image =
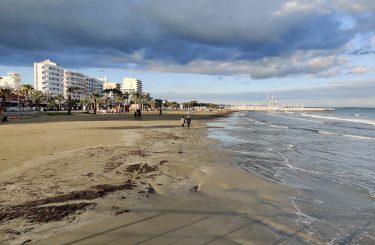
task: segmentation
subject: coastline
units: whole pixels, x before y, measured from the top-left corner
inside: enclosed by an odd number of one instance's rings
[[[0,227],[0,237],[11,244],[49,244],[53,243],[66,244],[99,244],[110,241],[114,244],[135,243],[167,243],[176,242],[195,244],[218,242],[229,244],[249,242],[260,243],[272,243],[289,239],[297,243],[305,240],[320,242],[299,230],[293,221],[293,208],[289,209],[287,195],[294,190],[268,181],[230,165],[229,154],[209,147],[216,142],[207,138],[207,119],[216,117],[217,115],[202,116],[203,120],[194,120],[195,114],[191,130],[179,128],[178,117],[174,115],[168,120],[145,120],[141,122],[130,120],[121,121],[59,122],[8,125],[0,130],[4,132],[13,132],[20,139],[24,138],[22,155],[35,152],[35,137],[42,133],[51,145],[47,146],[33,158],[25,162],[22,157],[17,157],[12,166],[1,163],[0,181],[3,194],[0,201],[2,215],[26,209],[22,216],[13,219],[3,218]],[[7,144],[1,142],[4,153],[11,152],[15,143]],[[53,216],[56,220],[47,220],[51,213],[61,213]],[[70,213],[65,213],[59,209],[63,204]],[[60,143],[53,143],[61,136]],[[72,150],[77,145],[82,147]]]

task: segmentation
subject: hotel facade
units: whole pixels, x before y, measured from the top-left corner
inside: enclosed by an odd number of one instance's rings
[[[34,63],[34,88],[37,90],[42,91],[47,94],[51,96],[64,95],[64,71],[63,67],[56,63],[49,60],[46,60],[42,62]]]
[[[68,70],[64,70],[62,66],[50,60],[44,60],[46,61],[38,62],[34,63],[34,88],[47,94],[51,96],[63,95],[67,100],[69,94],[68,89],[69,87],[73,87],[76,89],[70,94],[72,99],[82,99],[94,93],[101,95],[103,94],[103,84],[104,82],[99,79],[91,78],[84,74],[80,72]]]
[[[78,99],[78,100],[82,99],[86,97],[87,91],[86,87],[88,82],[88,77],[81,73],[80,72],[65,70],[64,73],[64,98],[68,98],[69,93],[68,89],[71,88],[76,88],[70,94],[72,99]]]
[[[141,94],[143,92],[143,88],[142,83],[141,81],[135,78],[128,77],[124,77],[126,78],[123,78],[123,93],[127,93],[132,94],[137,93]]]

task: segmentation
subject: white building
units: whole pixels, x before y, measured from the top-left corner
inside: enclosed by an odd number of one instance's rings
[[[75,88],[74,92],[71,93],[71,98],[74,99],[83,99],[87,94],[87,89],[88,77],[80,72],[72,71],[65,70],[64,73],[64,97],[67,98],[69,93],[68,90],[71,86]]]
[[[64,81],[63,83],[64,69],[59,65],[49,60],[47,60],[38,63],[34,63],[34,88],[37,90],[42,91],[48,94],[48,95],[55,96],[60,94],[64,94]]]
[[[103,81],[99,80],[101,79],[92,78],[88,78],[87,83],[87,88],[86,86],[87,91],[87,95],[92,95],[90,94],[96,93],[102,96],[103,92]]]
[[[14,90],[18,90],[21,84],[21,77],[19,73],[12,72],[7,74],[7,76],[1,77],[0,78],[0,87],[9,88]]]
[[[104,90],[109,89],[119,89],[120,91],[121,87],[121,84],[114,82],[104,82],[103,84],[103,88]]]
[[[123,93],[127,93],[132,94],[137,93],[141,94],[143,91],[142,82],[139,80],[135,78],[125,77],[123,80]]]

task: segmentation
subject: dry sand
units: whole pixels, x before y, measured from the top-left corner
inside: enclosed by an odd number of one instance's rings
[[[192,114],[193,121],[191,130],[183,129],[179,125],[180,112],[169,112],[160,117],[154,112],[144,114],[144,121],[135,121],[128,115],[103,115],[37,116],[12,120],[10,124],[0,126],[0,237],[4,244],[278,244],[299,244],[307,240],[312,243],[319,243],[319,239],[311,237],[298,228],[294,222],[295,217],[286,197],[292,190],[268,181],[230,165],[230,155],[211,147],[215,142],[207,138],[207,119],[216,117],[211,113]]]

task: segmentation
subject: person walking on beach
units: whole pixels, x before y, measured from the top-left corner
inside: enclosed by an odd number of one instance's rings
[[[185,118],[186,117],[182,116],[181,121],[182,128],[184,128],[185,122]]]
[[[162,116],[162,107],[160,106],[159,112],[159,116]]]
[[[191,120],[190,116],[187,116],[186,123],[187,121],[188,130],[190,128]]]
[[[141,113],[141,108],[139,104],[138,104],[136,108],[136,119],[138,120],[142,120]]]
[[[141,111],[141,109],[137,109],[137,120],[142,120]]]

